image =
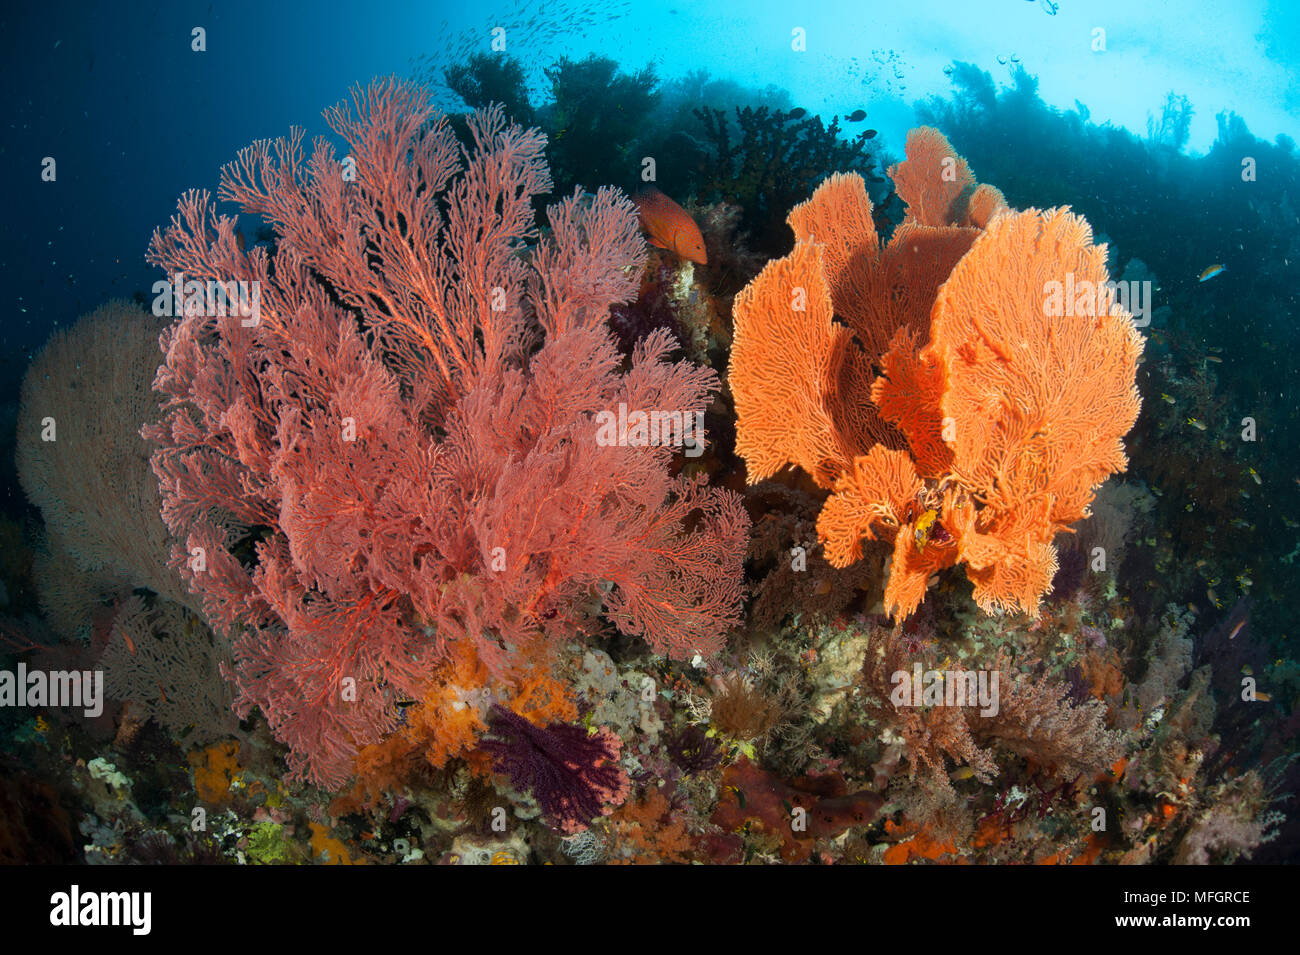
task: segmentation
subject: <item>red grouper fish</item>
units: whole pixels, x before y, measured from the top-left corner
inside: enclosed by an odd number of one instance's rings
[[[683,208],[659,190],[652,187],[639,192],[633,199],[639,210],[641,226],[647,234],[651,245],[669,250],[681,257],[702,265],[708,264],[704,241],[698,225]]]

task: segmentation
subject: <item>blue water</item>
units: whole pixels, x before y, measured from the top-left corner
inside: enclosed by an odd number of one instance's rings
[[[152,279],[141,257],[153,227],[165,221],[182,189],[214,183],[217,169],[252,138],[280,135],[292,124],[321,133],[320,110],[344,96],[351,85],[381,74],[410,74],[430,62],[445,65],[490,46],[492,26],[505,27],[508,51],[527,65],[535,91],[543,92],[542,69],[561,55],[576,59],[597,51],[633,68],[652,63],[664,78],[702,69],[753,87],[787,90],[791,102],[826,115],[867,108],[885,143],[898,150],[917,100],[950,89],[944,69],[955,61],[971,62],[1003,82],[1017,64],[1038,77],[1044,102],[1066,110],[1084,102],[1096,123],[1112,122],[1141,134],[1170,89],[1189,97],[1195,109],[1186,149],[1204,152],[1216,138],[1215,114],[1235,110],[1263,139],[1300,134],[1300,7],[1284,1],[1131,3],[1124,0],[1064,0],[1050,17],[1036,0],[853,2],[797,10],[772,2],[513,3],[490,6],[432,2],[371,2],[364,9],[311,2],[140,2],[116,8],[57,0],[8,8],[3,21],[3,72],[8,110],[0,169],[10,187],[0,260],[5,277],[0,345],[9,354],[40,344],[49,330],[114,295],[129,295]],[[41,160],[57,159],[58,185],[40,182]],[[191,51],[191,29],[206,29],[207,52]],[[796,27],[807,34],[803,53],[790,48]],[[1094,50],[1096,29],[1105,29],[1105,51]]]

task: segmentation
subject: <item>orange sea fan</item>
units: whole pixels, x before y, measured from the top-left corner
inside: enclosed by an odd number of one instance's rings
[[[837,173],[827,178],[806,201],[797,205],[790,211],[787,221],[794,232],[797,242],[814,244],[821,249],[823,276],[830,294],[835,314],[849,323],[866,349],[869,358],[875,358],[870,345],[873,314],[872,291],[865,278],[879,270],[880,244],[872,216],[872,204],[867,194],[865,180],[856,173]]]
[[[963,488],[944,504],[944,523],[958,544],[956,559],[966,566],[967,575],[974,586],[973,599],[987,612],[1021,609],[1035,615],[1041,596],[1049,589],[1057,568],[1056,550],[1051,543],[1055,531],[1041,502],[1010,512],[978,507],[967,491]]]
[[[810,395],[830,423],[810,430],[837,448],[840,469],[875,444],[901,449],[908,445],[903,386],[896,391],[899,397],[890,410],[898,414],[887,422],[870,394],[877,367],[900,329],[913,329],[916,344],[928,338],[929,312],[939,287],[977,236],[978,229],[908,225],[900,227],[887,245],[880,247],[864,180],[857,174],[835,174],[822,183],[809,200],[793,208],[788,218],[798,243],[814,244],[821,252],[821,276],[790,280],[828,288],[835,316],[846,322],[850,336],[832,322],[831,333],[803,343],[831,349],[824,376],[819,382],[820,395]],[[733,379],[746,380],[751,354],[743,351],[732,356]],[[925,460],[937,473],[947,450],[934,443]],[[834,474],[809,471],[823,487],[832,487]],[[916,423],[916,431],[938,432],[934,422]],[[763,303],[771,307],[789,295],[785,291]],[[758,299],[745,298],[743,308],[758,307]]]
[[[938,478],[952,462],[952,452],[943,440],[943,423],[939,407],[946,378],[942,366],[932,358],[923,358],[917,353],[918,340],[917,333],[907,327],[899,330],[891,347],[880,359],[882,374],[871,386],[871,397],[884,419],[896,425],[906,437],[915,462],[916,471],[925,478]]]
[[[857,175],[833,175],[789,215],[798,241],[794,253],[767,268],[736,300],[737,344],[730,373],[739,416],[737,449],[749,464],[751,482],[771,475],[787,462],[798,465],[831,491],[817,524],[830,563],[842,567],[862,558],[865,540],[893,539],[894,553],[884,606],[899,617],[920,605],[933,572],[964,562],[982,609],[1035,612],[1057,568],[1053,538],[1086,514],[1095,486],[1127,466],[1121,440],[1134,423],[1140,403],[1134,380],[1142,342],[1127,314],[1113,303],[1103,259],[1086,221],[1064,210],[1013,212],[995,187],[980,185],[941,133],[924,128],[908,135],[907,160],[890,170],[909,213],[887,244],[880,247],[864,182]],[[788,304],[801,293],[810,303],[803,313]]]
[[[984,230],[995,215],[1008,210],[1008,206],[1001,191],[995,187],[985,184],[980,184],[971,196],[967,211],[967,217],[971,225]]]
[[[1116,306],[1105,288],[1107,280],[1103,249],[1093,245],[1088,222],[1062,208],[1043,212],[1034,210],[998,216],[958,265],[936,300],[931,340],[925,354],[942,361],[948,375],[940,410],[953,421],[953,472],[960,483],[996,511],[1013,512],[1037,502],[1049,502],[1049,520],[1061,528],[1085,516],[1095,486],[1128,465],[1121,440],[1136,420],[1141,400],[1134,382],[1142,341],[1127,312]],[[1071,303],[1063,298],[1071,290],[1077,293]]]
[[[846,319],[863,338],[865,347],[875,356],[883,354],[890,345],[896,332],[903,327],[913,330],[921,342],[928,337],[930,314],[937,291],[980,233],[978,229],[963,227],[936,227],[905,223],[898,227],[890,241],[882,251],[879,270],[865,278],[871,290],[869,300],[874,313],[869,323],[846,314]]]
[[[891,167],[887,172],[906,207],[905,222],[931,226],[960,225],[964,217],[963,194],[968,196],[976,188],[976,180],[965,160],[958,155],[944,135],[932,127],[922,127],[909,131],[905,143],[906,160]]]
[[[834,566],[845,567],[862,558],[861,541],[892,537],[910,518],[909,507],[923,487],[908,453],[876,445],[866,455],[855,457],[852,471],[837,479],[834,493],[827,501],[818,518],[818,535],[825,544],[827,560]]]
[[[808,200],[791,210],[788,221],[799,242],[813,242],[822,248],[824,274],[836,316],[848,324],[866,356],[874,362],[886,351],[900,327],[914,328],[923,341],[928,331],[929,315],[937,290],[980,232],[970,228],[905,223],[896,230],[889,243],[881,248],[872,218],[872,205],[861,175],[836,173],[823,182]]]
[[[1095,486],[1127,466],[1121,441],[1136,419],[1141,400],[1133,381],[1142,343],[1127,313],[1111,303],[1102,250],[1094,245],[1087,222],[1063,209],[998,214],[955,269],[936,299],[930,343],[917,360],[941,365],[944,382],[940,410],[951,431],[947,443],[954,454],[948,476],[963,493],[944,513],[945,527],[956,537],[980,606],[986,610],[1019,608],[1034,614],[1057,569],[1054,535],[1085,515]]]
[[[809,199],[793,207],[786,219],[798,241],[815,243],[823,247],[823,268],[834,299],[835,291],[848,285],[848,274],[853,268],[872,267],[878,259],[880,243],[872,215],[872,205],[862,176],[855,173],[835,173],[824,180]],[[837,312],[841,305],[836,301]]]
[[[889,174],[906,206],[905,223],[936,227],[944,226],[985,228],[994,216],[1008,208],[1002,192],[991,185],[978,184],[966,161],[960,157],[943,134],[931,127],[920,127],[909,132],[905,144],[906,160],[890,168]]]
[[[831,300],[823,273],[821,248],[801,241],[787,257],[771,261],[734,300],[734,334],[729,379],[739,420],[736,451],[746,459],[750,483],[772,476],[788,463],[797,465],[827,488],[849,460],[836,437],[836,429],[826,409],[827,390],[834,390],[834,356],[844,354],[848,330],[833,321]]]
[[[915,525],[907,524],[901,528],[895,539],[889,577],[883,597],[883,605],[886,613],[897,619],[908,617],[923,601],[931,576],[941,570],[954,566],[959,560],[959,549],[954,541],[918,543],[914,536]]]

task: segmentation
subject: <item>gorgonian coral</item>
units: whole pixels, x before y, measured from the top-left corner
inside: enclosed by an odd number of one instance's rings
[[[975,601],[987,611],[1021,609],[1034,615],[1057,567],[1053,538],[1085,515],[1095,487],[1127,465],[1121,440],[1136,420],[1141,401],[1134,383],[1142,340],[1107,284],[1104,249],[1093,244],[1089,224],[1066,209],[1010,211],[995,188],[980,186],[940,133],[920,129],[907,137],[907,161],[889,170],[907,207],[907,219],[884,245],[878,241],[864,184],[856,175],[834,175],[788,217],[797,241],[790,255],[772,262],[737,298],[730,379],[739,419],[737,448],[756,482],[793,463],[832,492],[817,523],[830,563],[843,567],[862,558],[862,540],[892,540],[895,551],[884,606],[899,617],[918,607],[933,572],[962,562],[974,586]]]
[[[533,795],[547,818],[565,833],[580,831],[595,817],[606,814],[626,799],[630,788],[629,777],[617,764],[623,741],[606,726],[591,734],[582,726],[558,723],[539,726],[503,707],[494,704],[491,711],[492,734],[482,741],[480,748],[492,757],[494,770],[509,777],[516,787]]]
[[[180,312],[161,340],[165,356],[156,384],[165,405],[162,423],[148,429],[176,566],[202,600],[208,619],[234,636],[234,676],[240,713],[259,707],[288,747],[293,773],[329,786],[343,782],[358,748],[380,741],[397,723],[396,701],[423,698],[451,642],[469,642],[492,680],[508,684],[540,665],[601,606],[619,627],[678,657],[715,652],[739,613],[741,560],[748,522],[736,495],[669,472],[675,448],[665,442],[598,441],[597,414],[620,407],[695,415],[717,382],[712,371],[666,360],[671,346],[663,334],[640,342],[626,371],[605,323],[610,305],[632,296],[645,252],[631,201],[611,188],[551,205],[546,238],[534,227],[531,198],[550,189],[542,134],[506,123],[499,108],[470,116],[466,146],[420,92],[397,81],[378,81],[324,115],[332,130],[348,142],[345,158],[324,138],[303,158],[302,134],[251,145],[223,170],[218,196],[267,221],[277,235],[273,247],[242,248],[233,219],[217,215],[208,192],[187,192],[169,228],[155,233],[148,257],[172,279]],[[211,283],[242,283],[256,292],[251,309],[210,308],[193,291]]]

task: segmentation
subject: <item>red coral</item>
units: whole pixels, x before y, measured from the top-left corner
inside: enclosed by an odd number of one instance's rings
[[[421,93],[397,81],[379,81],[325,115],[332,129],[348,141],[348,162],[320,139],[304,162],[301,133],[248,147],[223,171],[219,195],[264,218],[279,236],[274,248],[240,248],[233,219],[216,215],[207,192],[188,192],[166,232],[155,232],[149,260],[185,282],[255,282],[259,314],[211,314],[191,296],[161,340],[166,356],[155,385],[164,398],[164,420],[146,429],[175,547],[172,558],[214,624],[235,636],[234,676],[241,713],[259,706],[290,753],[293,773],[332,787],[344,781],[358,748],[379,741],[395,726],[397,699],[421,699],[449,641],[469,641],[495,681],[510,682],[604,602],[619,627],[676,656],[716,651],[739,613],[741,561],[747,521],[737,495],[669,476],[673,447],[605,446],[597,441],[596,413],[619,406],[701,413],[717,377],[710,371],[668,362],[665,336],[645,340],[625,374],[605,322],[610,304],[632,296],[645,250],[631,202],[613,189],[571,196],[548,211],[552,233],[535,245],[531,197],[550,188],[541,134],[506,123],[499,108],[470,116],[466,148]]]

